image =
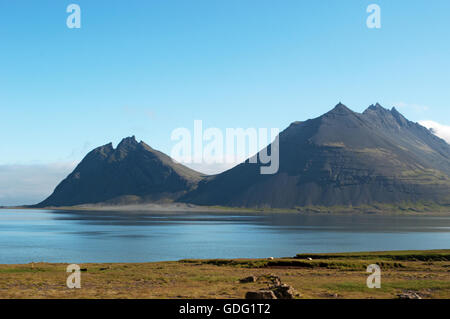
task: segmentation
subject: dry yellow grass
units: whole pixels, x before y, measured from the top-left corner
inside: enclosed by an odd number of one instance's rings
[[[238,279],[251,275],[260,276],[271,273],[279,276],[282,282],[291,285],[301,294],[301,298],[395,298],[398,293],[407,290],[416,292],[424,298],[450,298],[450,251],[441,251],[430,254],[436,257],[417,259],[417,252],[413,255],[377,254],[344,256],[346,255],[319,255],[311,261],[301,256],[297,259],[289,258],[270,261],[259,259],[223,260],[195,260],[172,262],[93,264],[80,264],[80,268],[87,268],[87,271],[81,272],[81,289],[67,289],[66,280],[69,275],[66,271],[67,264],[42,263],[19,265],[0,265],[0,298],[243,298],[247,291],[263,288],[268,285],[266,281],[260,280],[254,283],[239,284]],[[367,274],[364,268],[371,263],[379,263],[382,269],[380,289],[369,289],[366,285]]]

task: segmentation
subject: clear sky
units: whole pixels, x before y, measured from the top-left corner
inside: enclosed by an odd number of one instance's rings
[[[262,127],[283,129],[294,121],[316,117],[327,111],[340,101],[355,111],[361,112],[372,103],[378,102],[386,107],[396,106],[409,119],[415,121],[435,121],[446,129],[450,124],[450,0],[303,1],[299,0],[182,0],[120,1],[84,0],[62,1],[49,0],[29,1],[0,1],[0,206],[9,191],[8,204],[17,201],[12,199],[14,188],[24,177],[15,177],[13,168],[20,172],[37,167],[58,168],[55,179],[59,179],[92,148],[112,141],[115,145],[125,136],[135,135],[153,147],[169,154],[174,142],[170,140],[171,131],[178,127],[193,128],[193,120],[200,119],[205,127]],[[66,25],[66,8],[71,2],[81,6],[81,29],[69,29]],[[381,7],[381,29],[368,29],[366,7],[373,2]],[[45,187],[33,173],[27,173],[28,188],[53,189],[53,180]]]

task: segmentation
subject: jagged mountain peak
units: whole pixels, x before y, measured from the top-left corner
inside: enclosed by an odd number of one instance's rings
[[[136,140],[135,136],[134,135],[130,137],[123,138],[119,144],[118,143],[117,149],[127,149],[134,148],[139,144]]]
[[[169,156],[152,148],[143,142],[137,142],[134,136],[123,138],[115,150],[111,143],[101,146],[88,153],[69,176],[64,179],[47,199],[37,205],[37,207],[74,205],[112,201],[123,201],[123,198],[132,198],[136,201],[170,200],[191,189],[199,180],[203,178],[203,174],[199,173],[171,160]]]
[[[97,156],[99,155],[104,158],[107,158],[111,161],[123,160],[131,154],[138,152],[147,152],[151,153],[159,158],[161,153],[155,150],[143,141],[137,142],[135,135],[123,138],[119,143],[116,148],[114,148],[112,142],[96,148],[90,153],[89,152],[88,157],[92,152],[92,156]]]
[[[341,115],[354,114],[354,112],[345,105],[340,102],[334,107],[334,108],[325,114],[323,115],[329,115],[333,114]]]
[[[387,109],[382,106],[378,103],[374,104],[371,104],[363,113],[363,114],[369,112],[387,113],[390,113],[389,109]]]
[[[371,105],[362,113],[363,117],[367,120],[373,125],[378,127],[382,127],[389,130],[395,130],[397,131],[403,127],[409,126],[412,123],[409,121],[399,112],[394,107],[390,110],[381,106],[378,102],[376,105]]]

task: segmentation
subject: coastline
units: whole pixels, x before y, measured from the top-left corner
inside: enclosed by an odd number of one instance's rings
[[[436,217],[443,216],[450,216],[450,207],[442,205],[428,205],[412,203],[388,204],[379,204],[359,206],[314,206],[291,208],[255,208],[235,207],[213,206],[200,206],[191,204],[179,203],[158,203],[114,205],[107,205],[100,203],[98,204],[88,204],[73,206],[41,207],[25,206],[20,206],[0,207],[0,209],[9,209],[51,210],[68,211],[102,211],[127,212],[152,213],[211,213],[215,214],[220,213],[253,214],[269,214],[284,213],[308,215],[371,215],[375,216],[379,215],[386,216],[432,216]]]

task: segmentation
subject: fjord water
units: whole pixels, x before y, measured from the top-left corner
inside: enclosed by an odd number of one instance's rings
[[[139,262],[173,260],[188,258],[239,258],[280,257],[293,256],[298,253],[430,249],[439,249],[450,248],[450,217],[364,216],[307,216],[299,214],[263,214],[165,213],[70,211],[46,210],[0,210],[0,263],[59,262],[75,263],[90,262]]]

